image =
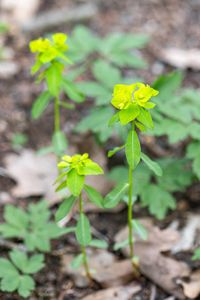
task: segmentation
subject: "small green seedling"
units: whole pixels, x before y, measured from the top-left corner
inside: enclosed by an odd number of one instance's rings
[[[35,120],[41,115],[46,108],[49,102],[54,98],[54,132],[53,136],[52,141],[53,148],[49,148],[49,150],[53,150],[58,156],[62,155],[67,146],[67,141],[64,134],[61,130],[60,117],[60,107],[62,106],[69,109],[73,108],[72,104],[62,101],[61,100],[61,94],[63,91],[71,97],[75,97],[74,101],[82,101],[83,100],[74,87],[72,82],[66,79],[63,74],[65,68],[65,64],[72,64],[71,60],[66,56],[66,51],[68,50],[68,46],[66,43],[67,39],[67,35],[61,33],[57,33],[53,35],[51,39],[47,38],[41,38],[34,40],[30,42],[30,48],[31,52],[36,53],[35,63],[32,68],[32,74],[34,74],[40,71],[40,72],[37,78],[37,82],[45,81],[47,88],[35,101],[32,108],[32,116]]]
[[[91,229],[89,220],[84,212],[83,201],[83,192],[86,193],[90,201],[99,207],[103,207],[104,200],[103,199],[99,192],[97,192],[94,188],[90,186],[85,184],[85,180],[86,176],[91,175],[98,175],[103,174],[102,168],[96,163],[90,159],[88,154],[86,153],[82,155],[78,154],[73,156],[63,155],[61,162],[57,165],[60,170],[60,174],[55,182],[58,184],[56,191],[63,189],[68,188],[71,194],[69,197],[62,202],[56,213],[56,221],[60,221],[62,219],[69,213],[79,198],[79,216],[78,221],[75,228],[71,228],[71,231],[74,231],[77,240],[81,247],[81,254],[76,257],[73,261],[71,265],[72,267],[77,268],[83,264],[87,278],[91,279],[91,277],[86,251],[86,246],[91,246],[99,248],[106,248],[107,246],[106,242],[94,239],[92,239],[91,233]]]
[[[130,250],[130,254],[134,267],[135,265],[136,257],[134,256],[133,239],[133,231],[136,227],[137,232],[141,227],[133,218],[133,202],[135,201],[135,197],[133,197],[133,178],[134,180],[133,172],[142,158],[145,164],[159,176],[162,176],[162,171],[158,164],[150,159],[146,154],[142,153],[140,143],[136,129],[137,128],[141,131],[153,128],[153,121],[149,109],[152,109],[155,105],[154,103],[149,101],[152,97],[157,95],[158,91],[142,83],[137,83],[129,85],[119,84],[115,85],[111,103],[118,111],[111,119],[109,123],[111,125],[119,121],[122,126],[128,126],[128,136],[125,145],[115,148],[108,153],[109,158],[110,157],[120,150],[125,149],[126,158],[129,166],[128,177],[129,190],[128,197],[128,225],[129,231],[128,240],[124,242],[123,246],[129,244]]]
[[[41,254],[36,254],[29,257],[23,252],[18,250],[14,250],[9,253],[9,259],[4,258],[0,258],[0,290],[4,292],[12,292],[17,291],[19,295],[23,297],[23,298],[27,298],[35,288],[35,282],[32,276],[30,276],[34,274],[41,270],[44,266],[44,256]]]
[[[48,209],[47,202],[42,201],[36,204],[30,204],[28,208],[27,212],[20,208],[16,207],[12,205],[6,205],[5,209],[4,214],[5,223],[0,224],[0,234],[5,238],[17,238],[23,241],[23,242],[29,251],[33,251],[38,250],[42,252],[49,252],[51,249],[50,241],[61,236],[63,234],[68,233],[68,229],[59,228],[55,222],[49,221],[50,215],[50,210]]]

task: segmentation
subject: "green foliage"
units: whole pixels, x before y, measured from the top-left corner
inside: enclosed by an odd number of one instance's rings
[[[28,139],[27,135],[20,133],[17,133],[13,134],[11,142],[12,146],[13,149],[15,150],[19,150],[23,148],[28,141]]]
[[[17,291],[20,296],[26,298],[30,295],[33,290],[35,286],[35,281],[31,275],[41,270],[44,266],[44,255],[40,254],[33,255],[29,257],[23,252],[18,250],[14,250],[9,253],[10,260],[5,258],[0,258],[0,291],[11,292]]]
[[[125,148],[126,158],[129,165],[131,169],[135,169],[138,164],[140,161],[141,153],[141,149],[139,140],[137,134],[135,130],[130,130],[128,135],[126,145],[125,143]]]
[[[4,214],[5,223],[0,223],[0,232],[4,238],[17,238],[23,241],[29,251],[38,250],[42,252],[47,252],[51,250],[50,243],[51,239],[55,239],[65,233],[65,231],[56,225],[56,223],[49,221],[50,216],[50,212],[45,201],[42,201],[36,204],[29,204],[27,211],[20,208],[15,207],[11,205],[6,205],[5,209]]]
[[[194,255],[192,256],[192,260],[200,260],[200,246],[199,248],[195,249]]]
[[[199,157],[200,135],[200,95],[199,91],[190,88],[190,89],[181,88],[183,78],[183,74],[179,72],[174,72],[167,75],[163,75],[155,81],[154,85],[160,92],[156,100],[157,105],[153,113],[155,128],[152,133],[157,136],[161,136],[166,135],[171,144],[181,142],[187,139],[190,141],[187,150],[187,157],[192,160],[192,168],[195,175],[200,179],[200,161]]]
[[[158,218],[161,219],[165,217],[168,209],[174,209],[175,207],[176,200],[172,193],[175,192],[182,192],[191,184],[193,179],[193,175],[189,167],[188,160],[180,159],[165,159],[157,160],[162,169],[162,177],[157,177],[158,174],[150,167],[143,163],[138,166],[134,171],[133,186],[134,195],[140,197],[141,205],[148,208],[149,212]],[[128,178],[127,171],[126,167],[120,166],[113,168],[108,177],[116,182],[116,183],[127,182]],[[156,170],[160,172],[160,168],[157,164]]]
[[[104,200],[104,207],[107,208],[112,208],[116,206],[123,198],[123,196],[127,190],[129,185],[127,184],[129,183],[119,183],[112,191],[107,194]]]
[[[100,56],[103,56],[106,60],[111,62],[121,67],[124,66],[128,67],[143,68],[147,66],[143,59],[133,52],[133,49],[139,49],[144,47],[149,41],[149,37],[145,35],[140,34],[120,33],[112,33],[108,35],[103,38],[96,35],[86,27],[82,26],[76,26],[69,40],[69,49],[68,54],[70,58],[74,61],[78,63],[85,61],[95,52]]]

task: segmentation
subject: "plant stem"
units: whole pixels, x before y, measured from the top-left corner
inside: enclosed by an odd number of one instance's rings
[[[60,109],[59,100],[59,96],[57,96],[56,98],[55,96],[54,105],[54,123],[55,121],[54,126],[54,133],[60,131]]]
[[[128,235],[129,241],[130,254],[131,260],[132,260],[134,256],[133,241],[133,226],[132,222],[133,214],[132,208],[133,209],[132,205],[133,191],[133,170],[130,166],[129,169],[129,191],[128,208],[128,220],[129,236]]]
[[[92,279],[89,268],[87,256],[86,251],[86,247],[83,245],[81,245],[81,250],[83,257],[83,264],[87,278],[90,280],[88,281],[92,281]],[[79,210],[80,214],[83,214],[83,205],[82,192],[79,197]]]
[[[130,255],[131,260],[134,270],[135,275],[138,277],[139,277],[139,275],[138,268],[134,261],[134,248],[133,229],[133,190],[133,168],[131,167],[129,167],[129,174],[128,178],[129,182],[128,207],[128,227],[129,231],[128,236],[129,243]],[[134,131],[135,129],[135,125],[133,121],[131,130]]]

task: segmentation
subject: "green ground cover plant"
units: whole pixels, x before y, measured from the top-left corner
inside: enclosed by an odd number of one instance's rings
[[[29,256],[24,252],[20,250],[14,249],[9,254],[9,259],[4,258],[0,258],[0,290],[6,292],[12,292],[17,291],[19,295],[23,297],[23,298],[27,298],[31,294],[35,287],[35,283],[33,275],[39,271],[44,267],[44,256],[41,254],[37,254]]]
[[[4,213],[4,217],[5,223],[0,223],[0,234],[5,238],[10,239],[16,238],[22,241],[28,251],[33,251],[48,252],[51,250],[50,241],[57,238],[66,233],[68,233],[68,230],[60,228],[54,221],[50,221],[50,217],[51,213],[49,209],[46,201],[41,201],[35,204],[29,204],[27,211],[23,209],[16,207],[12,205],[6,205]]]

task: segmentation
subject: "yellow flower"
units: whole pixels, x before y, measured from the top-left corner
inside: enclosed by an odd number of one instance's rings
[[[147,103],[152,97],[157,95],[159,92],[148,85],[146,85],[143,83],[137,82],[139,83],[131,84],[132,85],[119,84],[115,85],[111,102],[113,106],[120,110],[124,110],[129,108],[128,107],[132,104],[133,104],[146,108],[152,108],[156,105],[153,103]]]
[[[145,107],[147,102],[154,96],[158,95],[159,92],[156,90],[152,88],[148,85],[141,83],[142,84],[138,84],[138,88],[139,87],[134,93],[134,98],[135,100],[140,106]]]
[[[59,164],[58,162],[58,168],[63,169],[67,172],[73,169],[75,169],[78,174],[81,175],[94,175],[101,174],[104,172],[103,171],[98,164],[97,164],[90,159],[88,153],[84,153],[83,155],[77,154],[72,156],[66,155],[65,154],[62,158],[62,160]]]
[[[67,59],[64,54],[64,52],[68,49],[68,45],[66,43],[67,37],[68,36],[62,33],[57,33],[53,35],[52,34],[52,39],[42,38],[40,38],[36,40],[31,41],[29,45],[30,47],[31,52],[36,53],[38,53],[37,57],[36,57],[38,62],[42,64],[44,64],[50,62],[55,59],[55,58],[60,57]]]
[[[111,100],[112,105],[118,109],[123,110],[121,109],[126,109],[132,101],[133,99],[133,91],[135,90],[136,86],[136,84],[127,85],[121,84],[116,84],[114,88],[112,102]]]

